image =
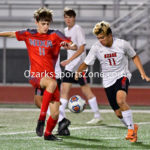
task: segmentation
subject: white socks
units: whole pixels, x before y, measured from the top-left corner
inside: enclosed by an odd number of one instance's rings
[[[89,98],[88,102],[90,106],[90,107],[94,113],[94,118],[100,118],[100,114],[98,106],[96,99],[96,97],[94,97],[90,99]]]
[[[130,110],[125,110],[127,111],[122,111],[122,113],[123,119],[129,130],[130,129],[134,129],[133,120],[132,115],[132,111]]]
[[[48,106],[47,115],[50,116],[50,108]]]
[[[124,118],[119,118],[120,122],[121,121],[127,128],[128,126],[124,120]]]
[[[60,98],[61,105],[60,105],[59,109],[60,113],[59,111],[59,117],[58,122],[59,122],[64,118],[66,117],[65,113],[65,109],[67,106],[68,102],[69,101],[63,98]]]

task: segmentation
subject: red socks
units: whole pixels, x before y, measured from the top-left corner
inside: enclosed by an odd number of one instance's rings
[[[50,115],[47,121],[47,124],[45,132],[45,136],[51,135],[51,133],[55,126],[56,126],[58,118],[57,120],[54,120]]]
[[[49,93],[49,92],[45,90],[44,92],[43,99],[42,103],[41,110],[39,118],[39,120],[45,121],[46,117],[47,110],[49,106],[49,102],[52,100],[53,96],[54,93]],[[57,120],[54,120],[50,115],[49,118],[48,118],[45,132],[45,136],[51,135],[52,131],[56,125],[57,123],[58,118]]]
[[[41,120],[45,121],[47,110],[49,106],[49,103],[52,98],[53,93],[49,93],[49,92],[45,90],[44,93],[42,102],[41,111],[40,113],[39,120]]]

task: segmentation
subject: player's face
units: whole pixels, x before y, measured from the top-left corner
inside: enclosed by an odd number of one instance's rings
[[[38,32],[41,34],[47,33],[50,25],[50,22],[46,21],[38,21],[40,22],[36,22]]]
[[[111,47],[112,43],[112,36],[110,33],[109,35],[103,34],[99,34],[98,33],[97,38],[102,45],[107,47]]]
[[[74,26],[75,22],[75,17],[71,16],[71,17],[67,15],[65,15],[64,18],[64,20],[66,24],[69,28],[72,28]]]

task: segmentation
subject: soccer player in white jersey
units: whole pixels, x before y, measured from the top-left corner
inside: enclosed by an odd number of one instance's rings
[[[128,58],[132,58],[132,59],[140,73],[143,80],[150,81],[150,79],[146,74],[144,70],[140,60],[138,56],[134,50],[128,42],[122,39],[114,38],[112,35],[112,31],[110,27],[109,23],[103,21],[96,24],[93,30],[93,32],[96,36],[98,40],[96,43],[94,43],[89,52],[89,53],[83,63],[79,67],[75,78],[78,79],[81,72],[86,69],[88,65],[93,65],[96,58],[98,59],[101,65],[103,78],[103,86],[104,86],[107,97],[112,108],[117,116],[124,124],[128,129],[128,134],[127,132],[126,140],[130,140],[130,142],[136,142],[137,140],[137,135],[138,125],[133,123],[132,114],[131,110],[129,106],[126,101],[128,90],[129,83],[131,78],[131,74],[128,69]]]
[[[81,90],[82,92],[88,100],[89,105],[92,110],[94,113],[94,118],[88,122],[86,123],[89,124],[97,124],[101,122],[102,120],[99,111],[96,98],[91,89],[88,83],[89,83],[89,78],[83,78],[77,82],[74,78],[75,77],[75,73],[80,64],[83,62],[86,56],[85,46],[86,44],[85,40],[85,36],[81,27],[75,22],[76,14],[74,10],[70,8],[65,8],[64,11],[64,20],[67,26],[64,30],[65,36],[71,38],[72,41],[78,46],[78,50],[75,53],[71,50],[70,49],[67,53],[67,60],[65,60],[62,62],[61,63],[62,66],[65,66],[65,76],[62,80],[61,93],[61,97],[60,101],[61,101],[60,111],[59,118],[58,122],[59,122],[58,134],[61,135],[61,134],[64,135],[63,133],[68,126],[69,126],[70,122],[69,120],[65,118],[65,109],[67,105],[69,97],[69,92],[71,89],[73,83],[77,83],[80,84]]]

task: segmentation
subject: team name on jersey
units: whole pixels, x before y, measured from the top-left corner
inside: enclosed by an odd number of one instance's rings
[[[38,46],[43,47],[41,46],[46,47],[51,47],[52,48],[53,47],[52,42],[53,41],[47,40],[39,40],[33,39],[29,39],[30,45],[34,46]]]
[[[117,53],[112,53],[108,54],[105,54],[104,57],[105,58],[117,57]]]

